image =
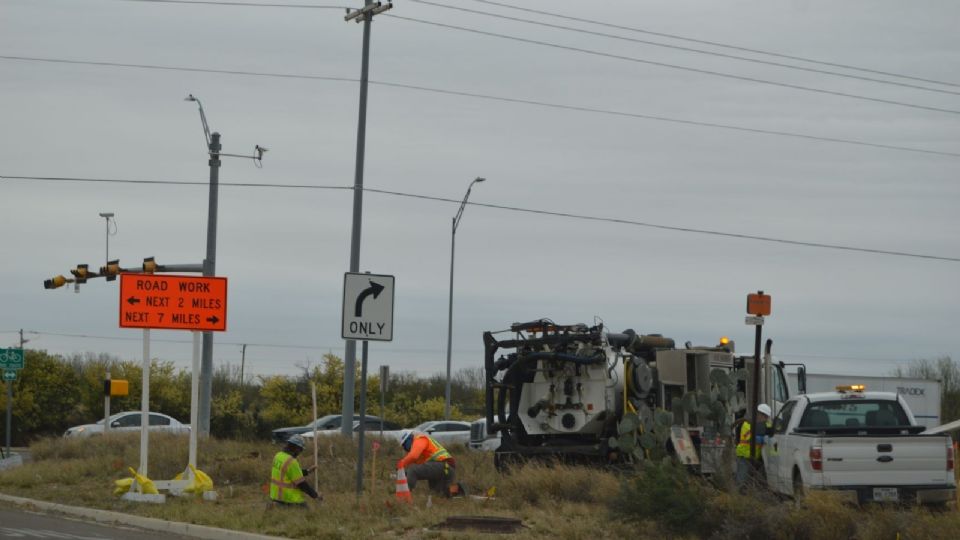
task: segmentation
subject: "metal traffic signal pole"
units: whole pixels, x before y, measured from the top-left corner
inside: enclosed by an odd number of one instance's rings
[[[203,264],[203,276],[215,276],[218,192],[219,169],[221,164],[220,157],[221,146],[219,133],[215,132],[210,135],[209,148],[209,165],[210,169],[206,255]],[[200,371],[200,379],[198,413],[198,430],[200,435],[207,436],[210,431],[210,419],[212,390],[213,352],[213,332],[202,332],[202,353]]]
[[[371,23],[374,15],[392,8],[392,3],[384,4],[370,0],[365,0],[364,8],[352,11],[347,10],[346,21],[355,20],[363,23],[362,57],[359,108],[355,172],[351,242],[349,271],[355,273],[359,271],[360,247],[362,220],[363,181],[365,148],[365,133],[368,86],[369,54]],[[356,340],[347,340],[344,361],[344,385],[342,407],[341,433],[345,436],[351,436],[352,420],[354,413],[356,362]]]

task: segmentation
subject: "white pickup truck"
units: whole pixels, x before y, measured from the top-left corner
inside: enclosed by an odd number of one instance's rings
[[[894,393],[868,392],[854,386],[842,390],[798,396],[786,402],[774,420],[773,433],[768,437],[763,453],[768,485],[773,491],[791,496],[801,495],[805,490],[822,489],[837,490],[860,503],[869,501],[938,504],[956,500],[955,457],[951,438],[944,434],[924,434],[902,397]]]

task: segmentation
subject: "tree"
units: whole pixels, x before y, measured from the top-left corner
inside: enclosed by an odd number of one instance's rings
[[[924,359],[914,360],[906,369],[898,367],[893,374],[898,377],[908,377],[932,380],[939,380],[941,384],[941,420],[945,423],[960,419],[960,365],[949,356],[943,356],[934,360]]]

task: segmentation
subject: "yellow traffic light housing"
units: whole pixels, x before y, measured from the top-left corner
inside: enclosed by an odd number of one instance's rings
[[[89,271],[87,264],[78,264],[76,269],[70,271],[75,278],[75,282],[78,284],[86,283],[88,277],[93,277]]]
[[[155,273],[158,267],[154,257],[148,257],[143,260],[142,268],[143,272],[151,274]]]
[[[100,270],[101,275],[103,275],[107,281],[114,281],[120,272],[119,260],[113,260],[107,262],[106,266],[101,267]]]
[[[70,281],[62,275],[58,275],[50,279],[44,280],[44,289],[53,289],[58,288],[64,285]]]
[[[129,383],[127,380],[115,379],[104,379],[104,395],[112,397],[125,396],[129,394]]]

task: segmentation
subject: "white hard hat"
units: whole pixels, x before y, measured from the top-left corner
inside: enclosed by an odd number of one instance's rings
[[[408,441],[412,439],[414,432],[413,430],[405,430],[400,433],[399,440],[401,446],[405,446]]]
[[[757,410],[758,412],[763,414],[769,417],[772,416],[772,411],[769,405],[765,404],[766,403],[762,403],[758,405]]]
[[[295,434],[288,438],[286,442],[289,444],[300,448],[301,450],[305,448],[305,442],[302,436]]]

